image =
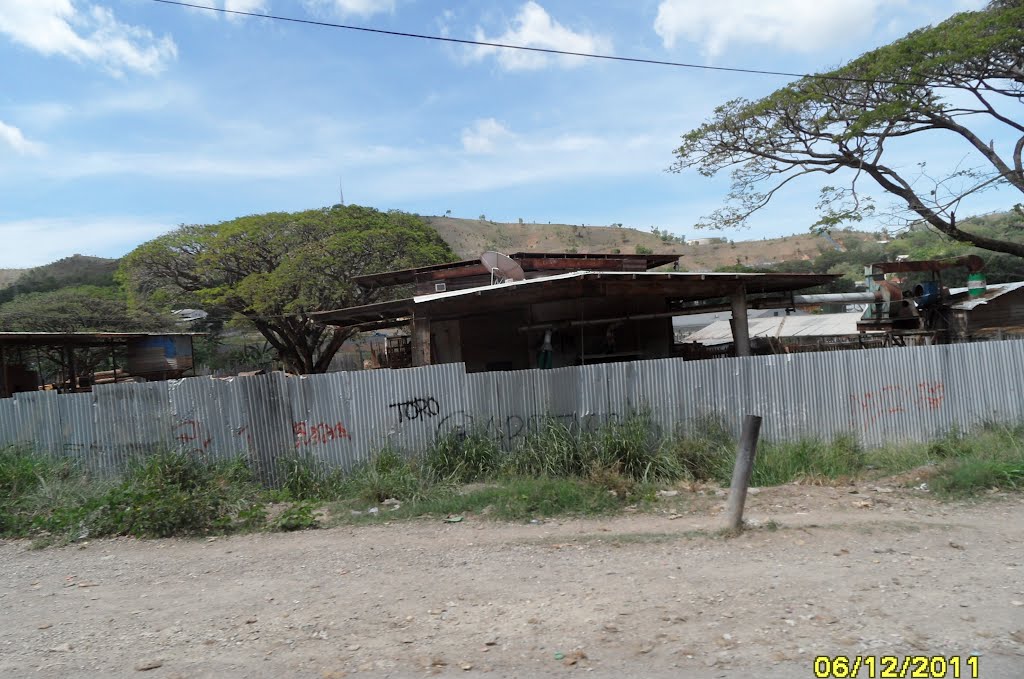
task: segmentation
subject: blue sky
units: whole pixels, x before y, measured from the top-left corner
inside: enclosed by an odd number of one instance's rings
[[[720,205],[728,186],[725,179],[666,173],[679,136],[706,119],[716,105],[736,96],[757,97],[782,86],[787,79],[506,52],[308,26],[163,5],[147,0],[0,0],[0,267],[30,267],[75,253],[115,256],[181,223],[211,223],[247,214],[336,204],[340,178],[347,202],[416,212],[503,220],[656,226],[693,237],[693,224]],[[560,0],[443,2],[436,0],[195,0],[199,4],[389,29],[657,59],[797,72],[822,70],[960,10],[980,8],[981,0],[671,0]],[[750,231],[724,234],[739,239],[804,232],[813,221],[818,186],[809,183],[793,187],[770,209],[752,219]]]

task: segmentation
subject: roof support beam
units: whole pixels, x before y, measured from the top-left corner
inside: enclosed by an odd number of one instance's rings
[[[748,309],[746,297],[746,288],[741,283],[730,298],[732,315],[731,325],[736,356],[740,357],[751,356],[751,351],[748,322]]]

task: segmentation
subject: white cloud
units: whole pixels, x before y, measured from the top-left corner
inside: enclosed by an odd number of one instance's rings
[[[27,140],[19,128],[0,121],[0,141],[10,147],[17,153],[21,155],[37,155],[43,150],[40,144]]]
[[[264,13],[269,12],[269,0],[191,0],[193,4],[214,9],[223,9],[229,12]],[[195,9],[189,10],[215,19],[221,16],[225,16],[230,20],[241,20],[247,18],[243,16],[229,13],[212,12]]]
[[[304,0],[304,4],[310,11],[334,14],[341,17],[350,16],[368,17],[380,13],[393,13],[395,8],[395,0]]]
[[[517,15],[503,34],[496,36],[487,36],[484,29],[477,27],[474,38],[480,41],[584,53],[611,53],[611,42],[606,38],[586,32],[576,32],[555,21],[540,4],[531,0],[524,4]],[[542,68],[552,62],[552,57],[541,53],[481,46],[477,46],[470,51],[470,59],[479,61],[490,55],[494,56],[502,67],[508,70],[534,70]],[[565,67],[579,66],[585,60],[581,57],[559,56],[555,62]]]
[[[712,3],[705,0],[662,0],[653,28],[670,49],[681,39],[700,44],[705,55],[710,58],[719,57],[729,46],[743,44],[770,45],[783,49],[801,52],[810,52],[867,35],[872,31],[878,10],[883,6],[882,0],[758,0],[720,0]]]
[[[70,0],[3,0],[0,4],[0,33],[5,34],[15,42],[48,56],[59,55],[81,62],[97,62],[116,75],[128,70],[151,74],[159,72],[178,55],[176,45],[169,36],[158,38],[148,29],[123,23],[117,20],[111,10],[103,6],[85,3],[74,3]]]
[[[461,136],[462,144],[465,151],[476,154],[493,152],[500,141],[513,138],[512,133],[504,126],[492,117],[475,121],[472,126],[463,129]]]
[[[268,0],[224,0],[224,8],[230,11],[234,11],[254,13],[266,13],[269,9],[269,4]]]

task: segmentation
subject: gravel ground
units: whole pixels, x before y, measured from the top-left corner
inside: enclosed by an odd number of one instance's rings
[[[0,677],[306,677],[328,679],[348,676],[641,677],[811,677],[815,655],[980,655],[981,678],[994,679],[1024,677],[1024,497],[995,495],[972,505],[941,503],[918,491],[897,488],[785,486],[752,494],[747,516],[757,528],[731,540],[716,536],[724,497],[686,492],[665,500],[664,511],[598,519],[509,524],[471,517],[455,525],[432,520],[198,540],[104,540],[36,551],[20,540],[0,545]]]

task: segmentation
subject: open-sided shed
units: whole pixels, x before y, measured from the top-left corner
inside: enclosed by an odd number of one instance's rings
[[[458,288],[381,303],[316,313],[311,316],[322,323],[368,329],[409,325],[412,365],[463,362],[469,371],[510,370],[668,357],[673,355],[672,316],[723,307],[734,311],[737,355],[750,355],[745,313],[749,305],[789,306],[793,292],[821,285],[835,279],[833,275],[713,273],[606,270],[582,270],[539,276],[517,281]]]

